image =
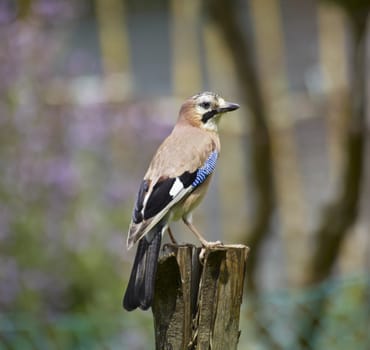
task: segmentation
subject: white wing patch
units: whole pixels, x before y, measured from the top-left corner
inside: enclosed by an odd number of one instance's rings
[[[169,194],[173,197],[177,196],[183,189],[184,188],[183,184],[179,178],[177,176],[175,180],[175,181],[172,186],[169,192]]]
[[[146,223],[145,221],[144,221],[138,225],[131,225],[129,231],[128,242],[127,246],[129,250],[133,245],[150,231],[169,211],[171,208],[187,195],[193,190],[193,186],[189,186],[189,187],[182,189],[164,209],[163,209]],[[139,236],[136,236],[140,229],[144,223],[147,224]],[[129,237],[133,237],[133,239],[129,241]]]

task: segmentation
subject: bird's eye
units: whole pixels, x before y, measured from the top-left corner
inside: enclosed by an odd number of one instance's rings
[[[200,105],[201,107],[207,110],[208,109],[209,109],[211,104],[209,103],[211,102],[202,102]]]

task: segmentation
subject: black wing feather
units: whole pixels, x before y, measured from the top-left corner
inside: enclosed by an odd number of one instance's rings
[[[195,171],[191,173],[187,171],[182,174],[179,178],[183,184],[185,189],[186,188],[189,187],[194,181],[196,179],[197,173],[198,170]]]
[[[175,181],[175,178],[165,178],[167,179],[160,180],[155,184],[148,200],[145,207],[144,212],[144,220],[148,219],[154,216],[167,206],[167,205],[173,198],[169,193]]]
[[[145,196],[148,191],[149,187],[149,180],[143,180],[140,186],[140,188],[137,197],[135,206],[132,217],[133,222],[136,224],[140,223],[143,219],[142,211],[143,207],[143,204]]]
[[[137,198],[135,207],[133,213],[133,222],[137,224],[154,216],[162,210],[172,201],[174,197],[170,195],[171,188],[176,180],[176,178],[165,178],[159,180],[154,186],[152,191],[146,203],[145,207],[143,212],[143,204],[145,196],[149,189],[150,180],[143,180],[140,187]],[[191,186],[195,179],[197,175],[197,171],[191,173],[187,171],[178,177],[182,184],[184,188]]]

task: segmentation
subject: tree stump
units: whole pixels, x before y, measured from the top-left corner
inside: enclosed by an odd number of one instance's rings
[[[247,252],[249,248],[243,245],[228,245],[209,248],[204,251],[202,264],[199,260],[201,249],[191,245],[166,245],[158,266],[154,299],[152,307],[154,319],[156,350],[183,350],[236,349],[240,335],[239,326],[240,307],[242,302],[243,290]]]

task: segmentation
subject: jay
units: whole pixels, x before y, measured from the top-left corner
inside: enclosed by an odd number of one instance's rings
[[[138,243],[137,249],[130,277],[123,301],[123,307],[129,311],[139,308],[145,310],[150,307],[153,299],[156,272],[162,237],[164,233],[168,230],[170,238],[174,240],[168,224],[172,221],[181,219],[197,237],[205,248],[215,243],[206,241],[192,223],[192,211],[200,202],[205,194],[215,167],[220,150],[220,142],[218,132],[218,126],[221,116],[225,113],[239,109],[239,104],[227,102],[220,96],[211,92],[202,92],[187,99],[181,107],[178,120],[170,135],[164,141],[157,150],[142,181],[138,192],[128,233],[127,244],[128,250]]]

